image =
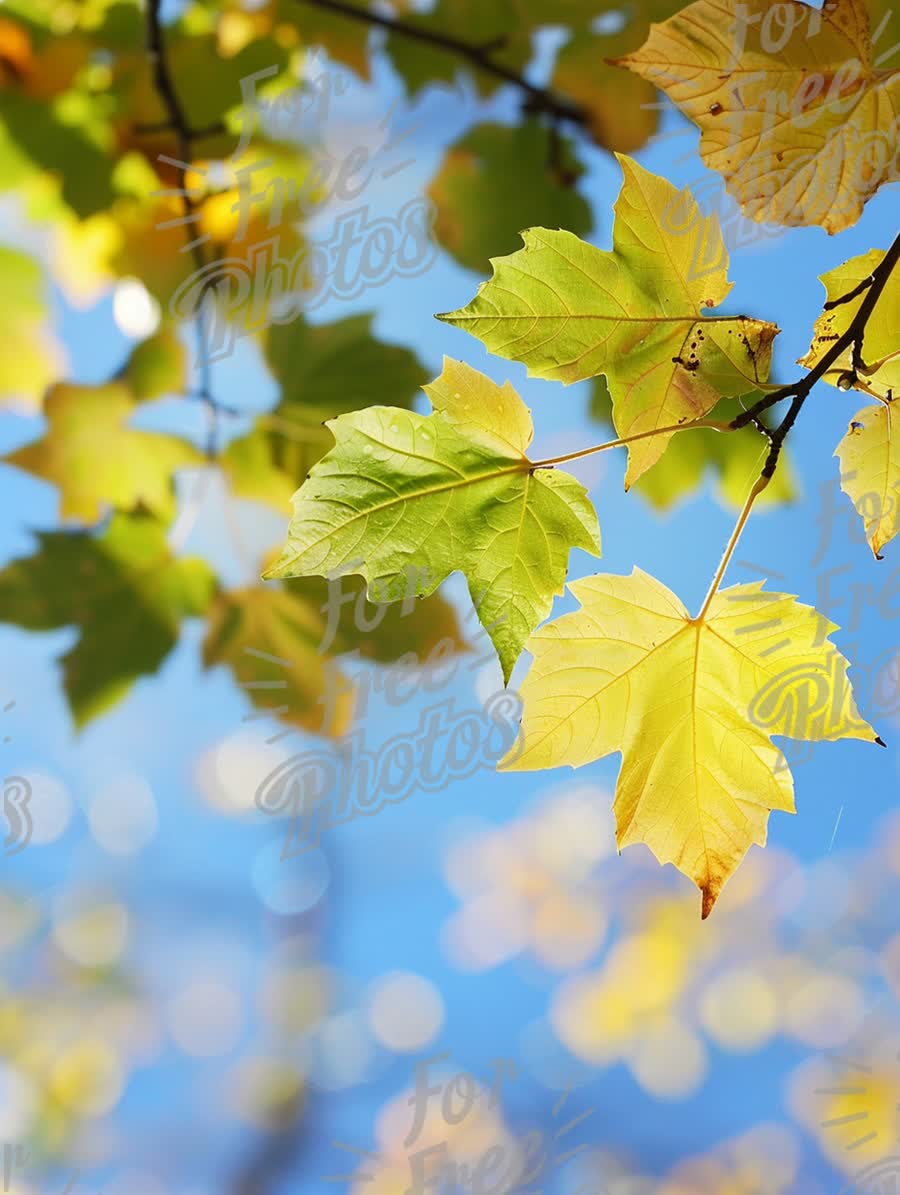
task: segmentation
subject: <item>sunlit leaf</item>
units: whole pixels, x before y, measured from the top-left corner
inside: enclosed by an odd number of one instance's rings
[[[760,581],[717,592],[703,618],[693,620],[679,599],[658,581],[636,568],[630,576],[598,575],[570,584],[582,608],[542,627],[526,643],[534,662],[519,690],[524,703],[522,739],[501,767],[529,770],[567,765],[578,767],[617,751],[623,756],[615,803],[619,847],[645,842],[661,863],[672,862],[703,891],[703,916],[708,916],[722,887],[752,843],[764,844],[770,810],[794,812],[792,778],[771,738],[775,734],[808,740],[832,740],[843,737],[878,741],[872,728],[859,716],[846,674],[847,662],[827,639],[836,626],[790,595],[764,592]]]
[[[435,412],[428,417],[382,406],[342,416],[330,423],[337,444],[313,469],[295,499],[287,546],[267,577],[327,575],[341,568],[364,576],[377,600],[398,600],[410,592],[428,595],[454,570],[465,572],[478,613],[498,651],[506,680],[529,632],[550,612],[553,596],[562,590],[570,549],[576,546],[599,556],[599,532],[594,511],[582,486],[566,473],[548,468],[534,469],[525,454],[533,433],[530,413],[509,383],[501,387],[463,364],[446,359],[443,375],[425,388]]]
[[[788,225],[820,225],[833,234],[856,223],[867,200],[885,183],[898,178],[896,157],[900,110],[900,71],[873,49],[866,0],[830,0],[821,9],[789,0],[772,19],[773,6],[766,0],[697,0],[662,24],[653,27],[644,46],[617,61],[658,86],[701,129],[700,154],[707,166],[723,175],[727,188],[751,219]]]
[[[835,453],[840,462],[842,488],[852,500],[864,524],[867,539],[876,557],[880,558],[881,549],[900,531],[900,407],[896,398],[867,406],[857,412]]]
[[[889,277],[866,323],[862,356],[866,367],[855,380],[852,376],[852,351],[849,345],[822,376],[833,385],[849,377],[849,385],[882,399],[900,395],[900,348],[898,344],[897,328],[900,311],[900,276],[895,269]],[[816,321],[810,350],[798,363],[813,369],[832,346],[849,328],[866,294],[864,290],[853,298],[823,312]],[[883,250],[870,250],[821,276],[828,303],[843,298],[868,279],[884,257]]]
[[[523,233],[524,248],[509,257],[493,260],[494,273],[467,307],[438,317],[479,337],[493,353],[526,363],[530,374],[569,383],[604,373],[612,395],[615,426],[621,438],[694,420],[709,413],[721,397],[745,394],[767,379],[776,326],[753,319],[723,316],[701,318],[700,311],[720,304],[732,289],[727,277],[728,258],[715,215],[703,217],[688,190],[680,193],[665,180],[648,172],[629,158],[619,155],[625,182],[616,202],[612,252],[599,250],[567,232],[536,228]],[[654,435],[630,445],[626,488],[659,459],[673,433]],[[665,228],[665,213],[677,210],[681,233]]]

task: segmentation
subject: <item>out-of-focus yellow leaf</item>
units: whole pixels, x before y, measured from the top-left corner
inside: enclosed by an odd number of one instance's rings
[[[663,20],[679,7],[678,0],[638,0],[628,5],[605,14],[611,30],[602,33],[604,15],[598,15],[594,29],[576,31],[558,53],[552,79],[552,87],[581,106],[588,113],[590,133],[595,143],[609,150],[631,153],[640,148],[654,132],[658,123],[658,109],[655,86],[636,75],[626,76],[606,61],[637,49],[646,37],[651,20]]]
[[[257,587],[219,593],[209,612],[209,627],[203,649],[204,666],[227,665],[257,709],[267,709],[281,721],[324,736],[341,737],[350,730],[354,712],[354,686],[338,666],[334,657],[353,649],[362,657],[386,664],[405,658],[414,667],[423,664],[439,643],[450,656],[465,648],[454,609],[438,595],[410,603],[411,608],[396,604],[377,607],[366,599],[364,583],[354,577],[342,577],[330,583],[316,577],[290,581],[279,587]],[[266,681],[271,688],[250,687],[253,681]]]
[[[890,1192],[891,1186],[896,1186],[896,1143],[900,1126],[900,1071],[896,1065],[895,1033],[885,1042],[883,1024],[876,1031],[867,1026],[832,1056],[812,1062],[795,1073],[790,1084],[790,1102],[794,1113],[815,1138],[828,1160],[840,1170],[855,1177],[864,1172],[868,1189],[873,1192]]]
[[[137,276],[172,317],[190,318],[197,293],[206,285],[216,298],[218,319],[233,324],[244,334],[265,325],[272,304],[280,298],[282,287],[300,303],[308,280],[302,235],[296,230],[303,213],[296,199],[297,190],[310,189],[310,162],[302,148],[254,145],[240,162],[242,171],[254,167],[243,192],[233,170],[224,189],[217,185],[211,162],[198,162],[186,181],[196,196],[194,219],[187,223],[183,201],[176,193],[155,197],[146,193],[119,198],[110,211],[118,226],[118,243],[110,258],[111,268],[120,276]],[[198,239],[208,264],[201,274],[187,244]],[[160,189],[166,180],[162,176],[155,186]]]
[[[338,737],[348,732],[353,714],[352,688],[330,663],[330,658],[318,651],[325,629],[324,619],[316,607],[280,588],[259,587],[219,593],[209,613],[209,627],[202,651],[205,667],[228,664],[239,684],[261,680],[278,687],[270,689],[250,688],[245,689],[255,707],[270,710],[274,716],[308,730]],[[334,686],[332,703],[325,700],[328,684]],[[262,652],[271,659],[263,663],[252,654]],[[285,663],[272,664],[271,657],[276,657]]]
[[[126,424],[137,403],[126,384],[113,382],[98,387],[59,383],[48,392],[44,408],[49,424],[44,437],[4,457],[5,461],[55,484],[60,492],[60,516],[89,523],[97,521],[108,505],[126,511],[141,506],[165,519],[174,511],[173,473],[176,469],[201,463],[203,459],[194,447],[180,438],[131,428]]]
[[[26,255],[5,247],[0,247],[0,305],[4,311],[0,326],[0,404],[23,405],[28,410],[39,409],[47,386],[58,377],[63,366],[62,353],[49,331],[41,272],[36,262]]]

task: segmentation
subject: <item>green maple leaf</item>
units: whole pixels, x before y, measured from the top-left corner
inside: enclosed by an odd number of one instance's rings
[[[560,138],[557,149],[560,160],[555,169],[550,169],[551,153],[550,132],[534,120],[513,128],[497,124],[480,125],[449,148],[428,192],[438,209],[434,229],[437,239],[462,265],[481,272],[494,254],[516,249],[519,229],[531,224],[558,224],[586,233],[592,224],[590,204],[572,186],[584,170],[573,154],[570,141]]]
[[[220,461],[236,496],[265,503],[281,512],[288,507],[292,495],[330,446],[332,438],[322,423],[336,415],[380,403],[409,406],[427,377],[424,367],[412,351],[377,340],[372,333],[373,314],[364,312],[327,325],[315,326],[298,319],[286,325],[275,325],[267,331],[264,341],[265,362],[280,388],[281,399],[273,412],[260,415],[253,430],[229,443]]]
[[[266,577],[323,576],[342,570],[364,575],[376,600],[398,600],[410,591],[429,595],[456,569],[465,574],[480,617],[499,654],[506,681],[528,635],[551,610],[553,596],[562,592],[571,547],[601,554],[596,515],[583,487],[570,475],[551,468],[535,468],[525,453],[534,432],[529,410],[508,383],[501,387],[466,365],[446,359],[442,376],[425,388],[435,412],[428,416],[380,406],[344,415],[329,423],[337,441],[295,496],[287,544]]]
[[[195,558],[175,559],[169,549],[162,524],[149,517],[116,515],[99,537],[86,532],[40,533],[37,554],[14,561],[0,572],[0,608],[3,620],[37,632],[71,626],[79,628],[78,642],[62,657],[65,688],[75,721],[79,726],[116,702],[139,676],[154,673],[177,642],[181,619],[203,614],[215,590],[215,578],[205,563]]]
[[[172,327],[165,327],[136,346],[122,372],[122,378],[128,384],[136,400],[146,401],[180,393],[186,388],[189,375],[186,350]]]
[[[679,193],[669,182],[644,170],[628,157],[617,155],[624,172],[623,188],[616,202],[612,252],[599,250],[566,231],[533,228],[522,233],[525,248],[508,257],[493,260],[494,274],[465,308],[437,317],[476,335],[493,353],[525,363],[531,375],[571,383],[601,374],[607,377],[617,432],[623,438],[698,419],[710,412],[722,396],[742,396],[767,380],[776,326],[746,317],[701,317],[700,311],[721,303],[732,287],[727,278],[728,259],[716,216],[703,217],[688,190]],[[630,445],[626,488],[660,458],[673,432],[650,436]]]

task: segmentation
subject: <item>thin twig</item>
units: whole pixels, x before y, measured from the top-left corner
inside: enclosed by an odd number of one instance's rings
[[[900,257],[900,235],[899,233],[865,286],[857,289],[856,293],[866,292],[859,308],[845,331],[831,346],[816,365],[800,380],[773,391],[733,420],[731,425],[735,430],[753,422],[765,409],[789,397],[801,400],[792,418],[790,410],[783,424],[768,433],[774,455],[765,467],[773,470],[786,432],[782,433],[782,429],[789,418],[788,430],[813,387],[848,347],[852,350],[851,386],[858,372],[865,370],[862,354],[863,341],[868,320]]]
[[[839,337],[817,365],[798,382],[778,389],[731,422],[730,427],[735,430],[750,423],[758,424],[758,416],[761,411],[786,397],[792,397],[790,409],[775,430],[764,429],[769,439],[770,447],[760,475],[752,487],[696,620],[702,621],[718,589],[755,501],[771,481],[775,473],[783,445],[813,387],[848,346],[853,349],[853,381],[858,368],[864,368],[862,361],[862,347],[868,321],[900,257],[900,235],[899,233],[866,285],[855,290],[857,294],[865,290],[865,296],[846,331]]]
[[[724,432],[733,430],[730,424],[710,419],[700,419],[689,423],[685,422],[652,429],[616,439],[556,457],[533,462],[528,466],[532,469],[547,468],[578,459],[617,447],[626,446],[631,443],[663,434],[672,434],[697,429],[708,429]]]
[[[160,16],[161,0],[147,0],[147,51],[152,66],[155,86],[169,115],[169,124],[176,137],[180,161],[176,167],[178,183],[188,228],[187,237],[192,240],[191,253],[196,269],[202,272],[208,263],[202,245],[198,242],[190,228],[191,219],[197,213],[198,207],[187,185],[187,172],[193,160],[193,142],[198,133],[192,130],[177,93],[165,54],[165,44]],[[217,454],[218,406],[212,392],[211,365],[206,352],[206,317],[204,307],[205,292],[202,288],[195,303],[194,314],[200,375],[198,395],[205,403],[209,418],[206,454],[211,461]]]
[[[826,311],[831,310],[852,300],[869,287],[872,283],[874,275],[870,275],[850,291],[834,300],[825,301],[823,308]]]
[[[482,45],[474,45],[451,36],[357,7],[345,0],[298,0],[308,4],[428,45],[463,59],[482,72],[516,86],[527,96],[526,107],[529,112],[546,114],[558,121],[568,121],[583,127],[589,127],[589,115],[583,107],[561,97],[549,90],[532,84],[516,71],[495,61],[490,55],[505,44],[506,38],[496,38]]]
[[[188,139],[192,142],[213,136],[226,134],[227,129],[222,121],[217,121],[206,126],[188,129]],[[140,135],[151,135],[160,133],[177,131],[177,127],[171,119],[147,124],[137,124],[133,126],[133,131]]]

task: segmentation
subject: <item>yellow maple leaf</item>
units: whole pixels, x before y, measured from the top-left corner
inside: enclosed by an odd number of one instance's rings
[[[820,225],[833,234],[856,223],[867,200],[884,184],[899,177],[896,161],[900,106],[900,71],[886,68],[890,53],[874,45],[865,0],[827,0],[821,11],[794,0],[775,6],[767,0],[697,0],[662,24],[654,25],[641,49],[613,61],[655,83],[701,130],[700,153],[705,164],[722,175],[727,188],[752,220],[788,225]]]
[[[278,691],[278,700],[285,703],[273,711],[270,690],[244,686],[253,704],[308,730],[338,737],[348,733],[351,728],[354,704],[353,687],[347,679],[336,672],[329,673],[332,662],[320,649],[324,628],[323,614],[318,607],[283,590],[256,587],[222,592],[216,596],[209,614],[209,628],[203,649],[204,665],[229,664],[238,676],[246,675],[247,653],[259,655],[260,646],[268,649],[269,660],[284,656],[292,661],[292,666],[279,672],[279,680],[267,682]],[[333,698],[328,702],[329,685],[333,686]],[[272,654],[277,647],[281,656]]]
[[[130,511],[140,504],[162,517],[170,517],[174,510],[173,472],[178,468],[202,464],[203,458],[194,447],[178,437],[131,428],[126,422],[138,406],[129,387],[120,381],[98,386],[59,384],[52,387],[44,400],[48,426],[45,436],[9,454],[4,460],[58,486],[60,493],[60,516],[90,523],[99,519],[106,505]]]
[[[703,615],[693,620],[674,593],[637,568],[630,576],[596,575],[569,586],[582,608],[542,627],[526,643],[534,661],[520,691],[524,706],[522,736],[500,767],[525,770],[584,765],[618,750],[624,756],[614,804],[619,848],[643,841],[662,863],[672,862],[702,889],[702,917],[709,915],[722,887],[752,843],[764,844],[770,810],[794,812],[792,777],[770,736],[776,734],[813,741],[846,737],[881,742],[856,709],[846,672],[847,662],[827,639],[836,626],[790,595],[763,592],[759,581],[715,593]]]
[[[767,382],[776,325],[745,316],[700,316],[725,301],[733,285],[728,279],[728,257],[716,216],[703,216],[688,189],[681,191],[624,155],[616,155],[623,171],[623,186],[614,206],[613,251],[601,250],[566,231],[533,227],[521,233],[525,248],[509,256],[492,259],[493,274],[466,307],[437,318],[471,332],[495,354],[523,362],[533,376],[570,383],[602,374],[607,378],[617,433],[626,438],[703,417],[725,396],[742,397]],[[673,434],[670,430],[629,444],[626,489],[659,460]]]
[[[898,505],[900,501],[900,415],[895,401],[885,400],[866,407],[857,412],[835,453],[841,464],[841,486],[851,499],[864,522],[866,536],[875,556],[880,559],[880,549],[895,536],[900,528]]]
[[[854,379],[851,345],[839,356],[822,376],[833,385],[845,388],[849,385],[875,397],[885,399],[892,395],[900,395],[900,349],[898,345],[897,324],[900,317],[900,270],[890,274],[878,299],[866,321],[862,349],[864,364]],[[858,291],[853,298],[825,308],[815,323],[810,350],[797,362],[812,370],[838,339],[847,332],[867,293],[865,285],[886,256],[884,250],[871,250],[820,276],[820,280],[825,287],[828,305]]]

